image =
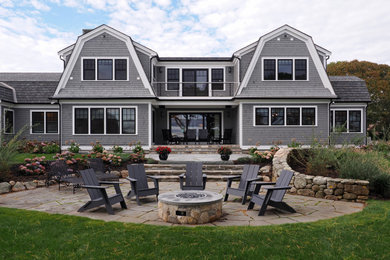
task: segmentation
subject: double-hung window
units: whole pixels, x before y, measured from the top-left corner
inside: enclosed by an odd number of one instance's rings
[[[254,125],[257,126],[316,126],[316,107],[307,107],[295,106],[291,107],[287,106],[267,107],[258,107],[254,106]]]
[[[302,80],[308,80],[308,58],[263,58],[263,81],[273,81],[277,80],[281,81]]]
[[[358,132],[362,132],[362,110],[352,109],[333,109],[335,110],[331,110],[330,119],[331,130],[334,132],[344,132],[349,133]]]
[[[224,77],[224,69],[211,69],[211,72],[212,90],[224,90],[224,83],[223,85]]]
[[[3,125],[4,123],[3,129],[4,127],[4,133],[7,134],[13,134],[14,132],[14,111],[10,109],[5,109],[4,112]]]
[[[82,70],[83,80],[115,80],[119,81],[124,80],[128,80],[128,58],[82,58]]]
[[[74,107],[74,134],[103,134],[101,135],[110,134],[136,134],[136,107]]]
[[[172,69],[167,69],[167,80],[168,84],[167,85],[167,90],[179,90],[179,69],[174,68]]]
[[[58,111],[31,111],[31,133],[34,134],[57,134],[58,132],[58,126],[59,122]]]

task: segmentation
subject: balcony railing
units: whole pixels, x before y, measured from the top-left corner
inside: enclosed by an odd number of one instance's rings
[[[239,83],[235,82],[153,82],[152,86],[157,96],[162,97],[224,97],[232,97],[237,89]]]

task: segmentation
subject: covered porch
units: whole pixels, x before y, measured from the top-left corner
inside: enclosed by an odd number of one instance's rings
[[[153,108],[153,137],[152,141],[154,145],[169,144],[184,145],[188,144],[193,145],[218,144],[238,144],[239,140],[238,126],[239,120],[238,105],[197,106],[181,105],[182,106],[172,105],[155,105]]]

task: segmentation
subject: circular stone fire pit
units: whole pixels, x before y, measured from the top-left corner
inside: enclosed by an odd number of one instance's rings
[[[159,195],[158,209],[159,217],[163,219],[166,222],[181,224],[202,224],[214,221],[220,218],[222,214],[222,195],[214,192],[206,191],[178,191],[176,192],[170,192]]]

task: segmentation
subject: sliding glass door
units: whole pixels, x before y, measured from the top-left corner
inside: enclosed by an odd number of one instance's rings
[[[182,72],[183,81],[182,90],[182,96],[207,96],[209,95],[208,80],[208,70],[206,69],[183,69]]]
[[[188,129],[196,129],[197,139],[199,134],[199,130],[203,129],[207,129],[208,134],[214,139],[219,139],[221,136],[221,113],[201,113],[195,112],[197,113],[170,113],[169,123],[169,127],[171,131],[172,136],[182,138],[184,138],[186,133]]]

